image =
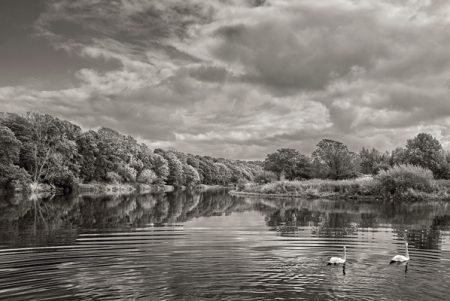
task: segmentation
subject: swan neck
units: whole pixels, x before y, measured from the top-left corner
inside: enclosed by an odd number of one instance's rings
[[[346,248],[344,248],[344,260],[346,260]]]
[[[409,258],[409,256],[408,245],[405,244],[406,253],[406,257]]]

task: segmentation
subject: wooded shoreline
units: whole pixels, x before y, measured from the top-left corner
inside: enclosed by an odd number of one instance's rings
[[[77,125],[50,115],[37,113],[17,114],[0,112],[0,188],[12,191],[60,191],[69,192],[76,189],[77,185],[95,186],[96,183],[102,183],[100,187],[90,189],[99,190],[109,189],[118,190],[131,186],[147,187],[146,190],[156,190],[145,186],[156,187],[168,185],[182,189],[186,187],[195,187],[200,184],[211,186],[235,184],[240,181],[252,181],[256,175],[263,172],[262,162],[224,159],[183,153],[173,149],[151,149],[147,144],[139,142],[134,138],[108,128],[84,131]]]
[[[95,193],[142,193],[163,192],[174,189],[194,189],[198,191],[236,186],[238,192],[313,198],[322,198],[376,196],[385,199],[448,198],[448,185],[441,181],[450,180],[450,152],[444,149],[438,140],[428,133],[421,133],[412,139],[408,139],[405,146],[383,152],[362,148],[359,153],[354,152],[341,142],[325,138],[320,141],[310,156],[294,149],[282,148],[266,156],[264,161],[235,160],[190,154],[171,149],[151,149],[147,144],[138,142],[135,138],[107,128],[84,131],[77,125],[47,114],[33,113],[22,114],[0,113],[0,189],[13,192],[50,193],[68,193],[79,190]],[[361,182],[361,178],[370,178],[370,181]]]

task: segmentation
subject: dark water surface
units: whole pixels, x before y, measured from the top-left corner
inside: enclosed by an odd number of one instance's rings
[[[231,197],[224,191],[199,194],[177,193],[157,196],[153,195],[104,197],[82,196],[36,198],[0,198],[0,299],[9,300],[327,300],[331,299],[354,300],[448,300],[450,293],[450,205],[444,203],[420,204],[375,204],[337,201],[277,200]],[[408,265],[389,265],[390,258],[397,254],[404,254],[404,240],[409,241],[411,261]],[[342,256],[342,245],[347,245],[348,259],[345,271],[341,267],[325,265],[330,256]]]

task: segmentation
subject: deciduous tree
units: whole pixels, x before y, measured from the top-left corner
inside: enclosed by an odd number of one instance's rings
[[[268,154],[264,162],[264,169],[270,171],[274,172],[281,181],[285,178],[292,180],[297,177],[304,178],[309,178],[309,159],[294,149],[287,148],[283,148],[278,150],[274,153]]]
[[[419,166],[430,169],[433,173],[435,177],[440,177],[438,178],[446,177],[449,171],[449,166],[445,158],[445,155],[442,147],[439,141],[431,135],[426,133],[421,133],[412,139],[408,139],[406,144],[404,156],[407,163]]]
[[[358,159],[357,155],[353,153],[348,150],[347,146],[340,142],[328,139],[322,139],[317,145],[316,149],[312,155],[313,159],[319,164],[325,168],[326,176],[328,178],[336,179],[341,179],[353,177],[357,175],[358,171]]]

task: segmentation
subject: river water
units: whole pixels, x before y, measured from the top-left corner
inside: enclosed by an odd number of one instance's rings
[[[301,200],[276,200],[230,196],[226,191],[200,193],[177,192],[164,195],[35,197],[0,197],[0,300],[337,300],[447,300],[450,293],[450,205],[443,203],[413,204],[373,204],[355,201]],[[405,253],[404,241],[409,242],[410,261],[408,265],[388,265],[392,256]],[[347,246],[347,266],[327,266],[326,262],[332,256],[343,256],[343,245]]]

